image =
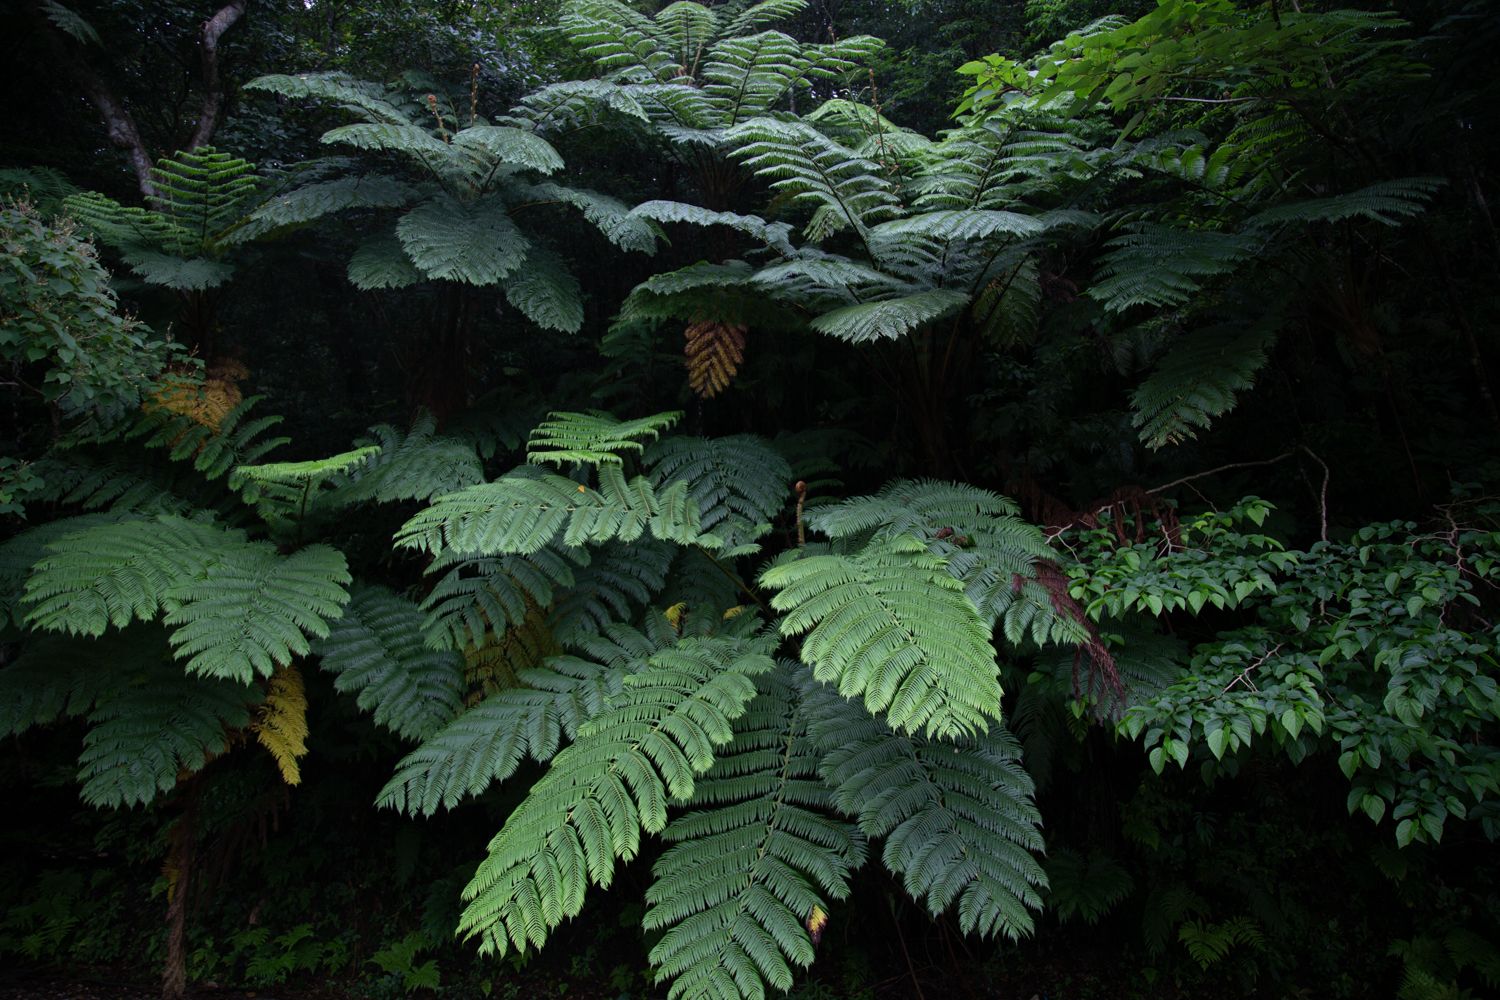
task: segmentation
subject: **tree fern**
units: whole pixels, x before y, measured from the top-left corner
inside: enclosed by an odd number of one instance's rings
[[[645,929],[667,931],[650,953],[658,981],[671,980],[668,997],[764,998],[769,989],[784,992],[793,986],[793,966],[811,965],[815,950],[806,925],[833,900],[847,895],[849,872],[864,862],[864,840],[858,828],[831,817],[833,795],[817,776],[821,755],[807,730],[803,686],[789,668],[757,678],[761,692],[734,725],[735,736],[696,785],[686,813],[673,820],[662,833],[673,845],[653,866],[654,883],[646,891]]]
[[[473,445],[454,436],[437,434],[433,417],[425,412],[418,415],[408,430],[402,431],[389,425],[371,427],[368,443],[379,450],[349,473],[329,499],[330,505],[369,501],[390,503],[408,500],[429,500],[434,496],[471,486],[484,481],[483,465]]]
[[[348,600],[347,584],[351,581],[342,553],[325,545],[311,545],[283,557],[266,543],[257,543],[232,552],[208,568],[208,578],[183,580],[169,591],[166,624],[175,626],[170,639],[178,658],[187,658],[186,669],[208,676],[247,680],[256,675],[267,676],[309,651],[308,636],[324,637]]]
[[[532,246],[510,218],[503,201],[496,198],[485,198],[468,207],[446,196],[437,196],[406,213],[397,223],[397,236],[413,265],[428,277],[453,280],[475,285],[496,284],[521,266]]]
[[[464,677],[463,658],[453,650],[432,649],[423,642],[425,617],[417,606],[383,588],[368,586],[356,589],[342,615],[314,648],[324,669],[334,674],[336,690],[356,693],[358,707],[373,714],[375,722],[406,738],[421,739],[434,733],[454,718],[461,706]]]
[[[809,227],[807,237],[815,242],[834,230],[849,226],[863,237],[869,227],[895,212],[899,201],[875,163],[857,155],[805,124],[754,117],[726,131],[726,140],[732,144],[733,154],[758,175],[769,180],[773,189],[829,210],[830,214]]]
[[[662,540],[646,538],[629,544],[611,543],[588,549],[588,562],[574,571],[573,583],[559,594],[551,609],[549,624],[556,639],[566,646],[574,646],[604,632],[612,622],[635,621],[640,610],[660,593],[666,583],[676,553],[684,550]]]
[[[234,273],[231,265],[222,259],[232,242],[232,233],[260,186],[252,164],[208,147],[160,158],[150,171],[155,194],[150,208],[123,206],[104,196],[91,192],[67,198],[66,209],[106,242],[118,248],[131,268],[148,282],[183,291],[196,291],[221,285]]]
[[[785,636],[803,635],[801,654],[818,679],[833,684],[846,696],[862,698],[871,712],[880,713],[899,731],[951,737],[981,730],[999,716],[1001,691],[989,632],[961,585],[919,539],[905,535],[873,543],[852,554],[791,552],[762,573],[761,584],[777,591],[770,604],[784,614],[779,627]]]
[[[1130,233],[1114,238],[1108,243],[1095,280],[1087,294],[1103,302],[1106,308],[1118,312],[1141,304],[1158,307],[1182,304],[1199,290],[1201,279],[1227,273],[1254,254],[1260,242],[1248,236],[1202,229],[1190,230],[1155,224],[1140,224]]]
[[[937,916],[956,902],[963,932],[1019,938],[1034,929],[1030,910],[1040,910],[1047,876],[1030,852],[1041,850],[1040,817],[1032,798],[1032,781],[1019,764],[1020,748],[998,722],[987,733],[942,743],[896,734],[855,706],[822,691],[813,712],[813,735],[828,751],[821,772],[834,789],[834,803],[857,818],[866,835],[886,838],[882,856],[886,866],[903,877],[907,891]]]
[[[136,619],[149,621],[164,613],[176,654],[191,672],[246,681],[257,675],[266,676],[308,650],[307,635],[324,636],[347,597],[344,587],[350,580],[341,554],[324,546],[311,546],[285,557],[267,543],[246,542],[241,533],[171,515],[153,519],[94,525],[59,537],[48,546],[49,554],[37,562],[24,588],[28,622],[39,629],[97,636],[110,626],[122,627]]]
[[[262,203],[248,215],[246,222],[235,231],[233,239],[248,240],[282,229],[311,222],[335,213],[356,209],[401,207],[409,203],[416,193],[412,186],[397,178],[376,174],[369,174],[312,183],[283,192]]]
[[[856,344],[901,338],[928,324],[952,315],[969,303],[968,295],[957,290],[933,289],[894,299],[847,306],[823,313],[811,322],[812,328],[834,338]]]
[[[628,859],[638,854],[641,832],[660,832],[667,824],[667,802],[692,797],[695,777],[712,766],[716,749],[733,739],[731,725],[756,693],[752,677],[773,667],[761,644],[730,638],[694,639],[653,655],[642,669],[630,675],[622,693],[607,710],[580,728],[578,741],[556,756],[548,773],[509,817],[464,893],[467,904],[458,928],[466,937],[479,937],[481,951],[500,954],[544,942],[550,929],[579,911],[588,884],[610,885],[617,857]]]
[[[88,714],[100,697],[114,691],[139,674],[156,670],[169,654],[164,635],[155,628],[140,626],[99,639],[46,635],[30,637],[14,660],[0,669],[0,736],[18,735],[33,727]]]

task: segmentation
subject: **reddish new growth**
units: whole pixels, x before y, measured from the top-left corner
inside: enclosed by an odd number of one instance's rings
[[[1072,680],[1075,698],[1087,695],[1096,696],[1102,705],[1107,693],[1109,702],[1113,703],[1124,696],[1124,686],[1112,655],[1104,644],[1096,626],[1087,616],[1082,607],[1070,596],[1068,576],[1055,564],[1049,561],[1041,561],[1035,564],[1035,580],[1047,593],[1055,613],[1078,623],[1088,635],[1088,639],[1078,647],[1074,657]],[[1086,655],[1089,662],[1087,687],[1080,687],[1079,667]],[[1019,594],[1027,582],[1027,578],[1020,574],[1013,574],[1012,594]]]

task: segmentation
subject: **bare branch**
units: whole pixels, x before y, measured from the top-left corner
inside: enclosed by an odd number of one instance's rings
[[[232,0],[201,25],[199,43],[202,72],[203,97],[198,121],[188,148],[193,149],[209,144],[221,116],[225,100],[225,94],[219,63],[219,42],[223,35],[241,19],[245,12],[249,0]]]

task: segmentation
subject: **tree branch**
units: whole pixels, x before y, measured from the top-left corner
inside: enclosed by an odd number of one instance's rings
[[[243,17],[249,0],[233,0],[221,8],[200,27],[199,43],[202,72],[203,95],[198,121],[188,148],[193,149],[209,144],[221,116],[225,99],[225,93],[219,63],[219,42],[223,35]]]

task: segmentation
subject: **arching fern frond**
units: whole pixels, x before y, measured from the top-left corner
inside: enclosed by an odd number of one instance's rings
[[[483,465],[473,445],[456,437],[436,434],[435,422],[430,414],[423,412],[414,421],[410,429],[404,432],[389,425],[371,427],[369,443],[379,449],[361,465],[325,501],[329,506],[369,501],[389,503],[410,500],[424,500],[480,483],[485,479]]]
[[[937,916],[957,901],[960,926],[964,932],[1020,938],[1033,930],[1032,910],[1042,909],[1040,891],[1047,886],[1045,873],[1031,853],[1042,849],[1041,818],[1033,800],[1033,782],[1019,763],[1020,747],[998,722],[988,732],[948,743],[897,735],[856,706],[823,691],[813,694],[813,736],[829,751],[820,771],[834,789],[834,802],[855,817],[866,835],[886,838],[882,858],[889,869],[902,876],[907,891]]]
[[[1129,233],[1110,240],[1098,266],[1096,280],[1086,293],[1117,313],[1138,305],[1161,307],[1182,304],[1198,291],[1204,278],[1228,273],[1254,254],[1261,241],[1248,236],[1203,229],[1185,229],[1144,222]]]
[[[229,731],[242,728],[251,720],[250,706],[259,699],[258,692],[250,685],[231,680],[188,676],[169,666],[147,674],[100,698],[88,717],[90,726],[78,764],[84,802],[97,808],[147,803],[175,786],[181,773],[200,770],[210,758],[226,750]]]
[[[691,500],[698,506],[702,530],[711,531],[730,517],[740,517],[753,524],[772,521],[786,506],[791,496],[791,470],[783,458],[761,438],[753,435],[736,435],[710,439],[669,437],[655,444],[645,453],[651,479],[661,488],[680,481],[687,484]]]
[[[793,986],[793,966],[810,966],[815,950],[806,924],[832,900],[847,896],[849,873],[864,862],[865,842],[859,828],[831,817],[833,795],[817,774],[822,755],[808,732],[803,693],[792,670],[784,669],[756,679],[760,693],[736,723],[734,739],[719,752],[713,767],[698,780],[687,813],[673,820],[662,833],[673,845],[655,864],[643,923],[647,931],[667,931],[649,955],[659,981],[672,981],[667,996],[762,1000],[769,989],[784,992]]]
[[[811,321],[812,328],[824,334],[846,342],[858,344],[882,340],[898,339],[914,332],[926,325],[952,315],[968,304],[969,296],[961,291],[946,289],[932,289],[898,298],[847,306],[824,313]]]
[[[733,154],[758,175],[770,180],[771,188],[828,210],[823,222],[808,228],[807,237],[816,242],[836,229],[848,226],[864,237],[870,226],[895,213],[899,204],[891,184],[885,180],[878,166],[802,123],[753,117],[727,130],[724,138],[733,145]]]
[[[357,693],[357,706],[372,713],[375,722],[406,738],[421,739],[430,736],[452,720],[461,709],[465,666],[458,652],[430,648],[423,642],[425,617],[415,604],[381,587],[362,587],[355,591],[343,613],[315,648],[324,669],[334,674],[336,690]]]
[[[97,639],[48,635],[29,638],[16,658],[0,670],[0,737],[18,735],[33,727],[87,714],[101,697],[129,683],[134,676],[157,669],[169,655],[164,634],[155,628],[137,627]]]
[[[606,412],[554,412],[532,432],[528,445],[527,460],[534,464],[549,463],[620,464],[625,453],[641,454],[648,442],[656,440],[660,434],[681,419],[681,411],[671,411],[623,421]]]
[[[396,534],[397,545],[436,553],[446,549],[458,555],[531,554],[558,540],[569,547],[615,540],[633,541],[650,532],[654,537],[686,544],[699,538],[697,513],[688,497],[686,484],[678,484],[658,493],[643,476],[626,482],[618,465],[604,463],[598,467],[600,487],[597,491],[561,476],[526,466],[496,480],[437,498],[434,504],[408,521]]]
[[[588,550],[588,564],[575,570],[573,584],[559,595],[552,609],[550,623],[555,638],[565,646],[576,647],[605,632],[612,622],[635,620],[637,613],[660,593],[668,578],[668,570],[679,547],[656,539],[641,539],[629,544],[611,543]]]
[[[906,535],[875,542],[852,554],[786,554],[762,574],[761,584],[777,591],[770,604],[785,613],[779,628],[785,636],[804,635],[801,654],[819,680],[833,684],[847,697],[862,697],[871,713],[880,713],[898,730],[952,738],[983,729],[1000,714],[1000,684],[988,629],[956,580],[920,539]]]
[[[594,663],[570,655],[550,658],[544,666],[521,672],[520,686],[493,693],[432,734],[398,763],[395,773],[378,796],[376,804],[414,815],[430,815],[441,809],[452,809],[466,796],[478,796],[492,784],[510,777],[525,757],[544,763],[555,756],[564,738],[573,740],[582,724],[601,712],[609,699],[621,694],[627,667]]]
[[[551,606],[559,589],[574,587],[577,568],[590,562],[587,550],[568,550],[566,555],[546,548],[532,554],[474,558],[443,554],[435,558],[427,573],[445,573],[421,601],[421,608],[427,615],[424,625],[430,647],[458,649],[483,644],[486,634],[492,630],[502,631],[523,621],[532,605]]]
[[[1234,408],[1239,393],[1251,389],[1256,375],[1268,362],[1267,351],[1275,332],[1267,327],[1223,324],[1192,332],[1171,346],[1150,376],[1132,394],[1133,419],[1144,444],[1154,449],[1196,438],[1197,430],[1209,427],[1212,420]]]
[[[641,832],[660,832],[666,825],[668,800],[686,800],[694,794],[695,778],[713,764],[715,751],[733,738],[732,726],[756,692],[752,678],[773,668],[764,641],[692,638],[652,656],[643,669],[631,674],[610,707],[580,728],[578,741],[561,752],[489,846],[488,855],[463,893],[467,903],[458,927],[462,935],[479,938],[481,952],[498,954],[543,944],[551,928],[580,910],[588,884],[610,885],[617,858],[631,859],[638,853]]]

